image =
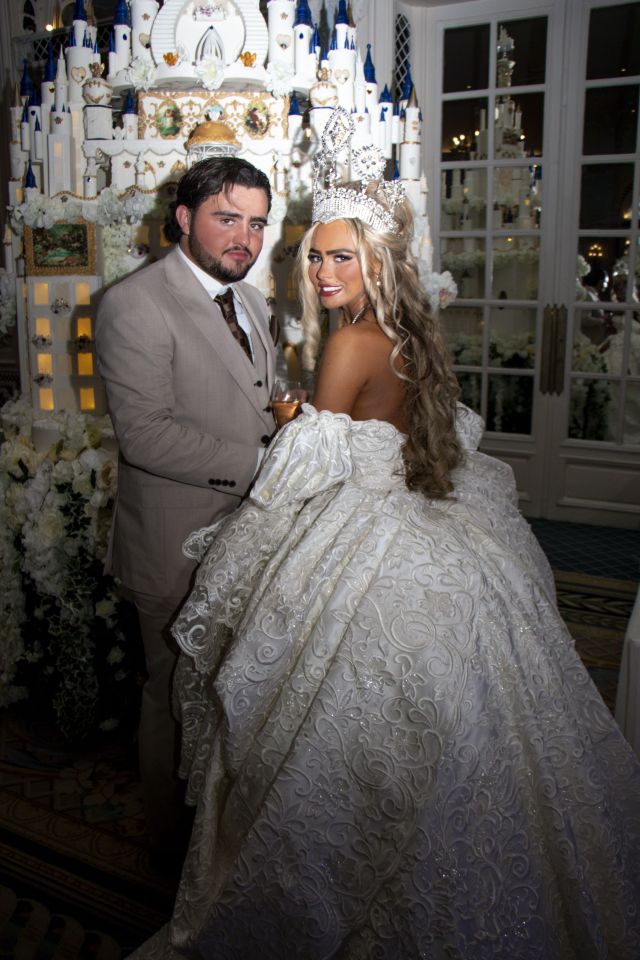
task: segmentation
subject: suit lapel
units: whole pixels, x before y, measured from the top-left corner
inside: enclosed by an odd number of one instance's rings
[[[172,249],[165,258],[165,267],[167,282],[173,296],[188,320],[196,325],[257,411],[264,417],[264,411],[257,396],[254,384],[255,372],[247,361],[218,309],[190,269],[182,260],[176,249]],[[257,326],[251,314],[252,329],[256,330]]]

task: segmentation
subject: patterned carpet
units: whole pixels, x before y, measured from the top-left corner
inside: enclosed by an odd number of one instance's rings
[[[176,883],[154,872],[149,860],[133,743],[110,740],[79,754],[63,742],[58,735],[23,708],[3,712],[0,724],[0,960],[120,960],[162,924],[170,913]],[[581,654],[607,704],[612,708],[624,632],[636,592],[636,582],[592,576],[581,572],[556,572],[559,606]]]

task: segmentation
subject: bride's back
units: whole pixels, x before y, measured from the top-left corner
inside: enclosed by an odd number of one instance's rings
[[[357,323],[346,326],[332,334],[328,341],[322,358],[313,402],[318,410],[329,410],[336,413],[347,413],[355,420],[375,419],[388,422],[405,434],[408,428],[405,382],[395,373],[390,364],[392,344],[373,318],[369,319],[362,318]]]

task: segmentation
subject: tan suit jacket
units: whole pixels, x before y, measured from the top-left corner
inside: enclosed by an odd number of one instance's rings
[[[96,348],[100,372],[105,382],[109,408],[120,450],[118,488],[107,569],[131,589],[157,596],[179,596],[187,592],[194,565],[182,555],[181,546],[187,534],[236,508],[255,475],[259,449],[267,444],[275,428],[269,404],[274,375],[274,350],[268,329],[267,306],[263,296],[247,282],[234,285],[251,324],[255,366],[247,358],[222,318],[220,311],[175,248],[164,259],[127,278],[106,292],[97,311]]]

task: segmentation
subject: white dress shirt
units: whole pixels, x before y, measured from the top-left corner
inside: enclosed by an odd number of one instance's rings
[[[210,275],[190,259],[186,255],[179,245],[177,245],[178,252],[212,300],[217,296],[225,292],[230,288],[233,290],[233,284],[222,284]],[[247,336],[250,345],[252,357],[255,360],[251,325],[241,302],[234,292],[234,303],[236,314],[238,324]]]

